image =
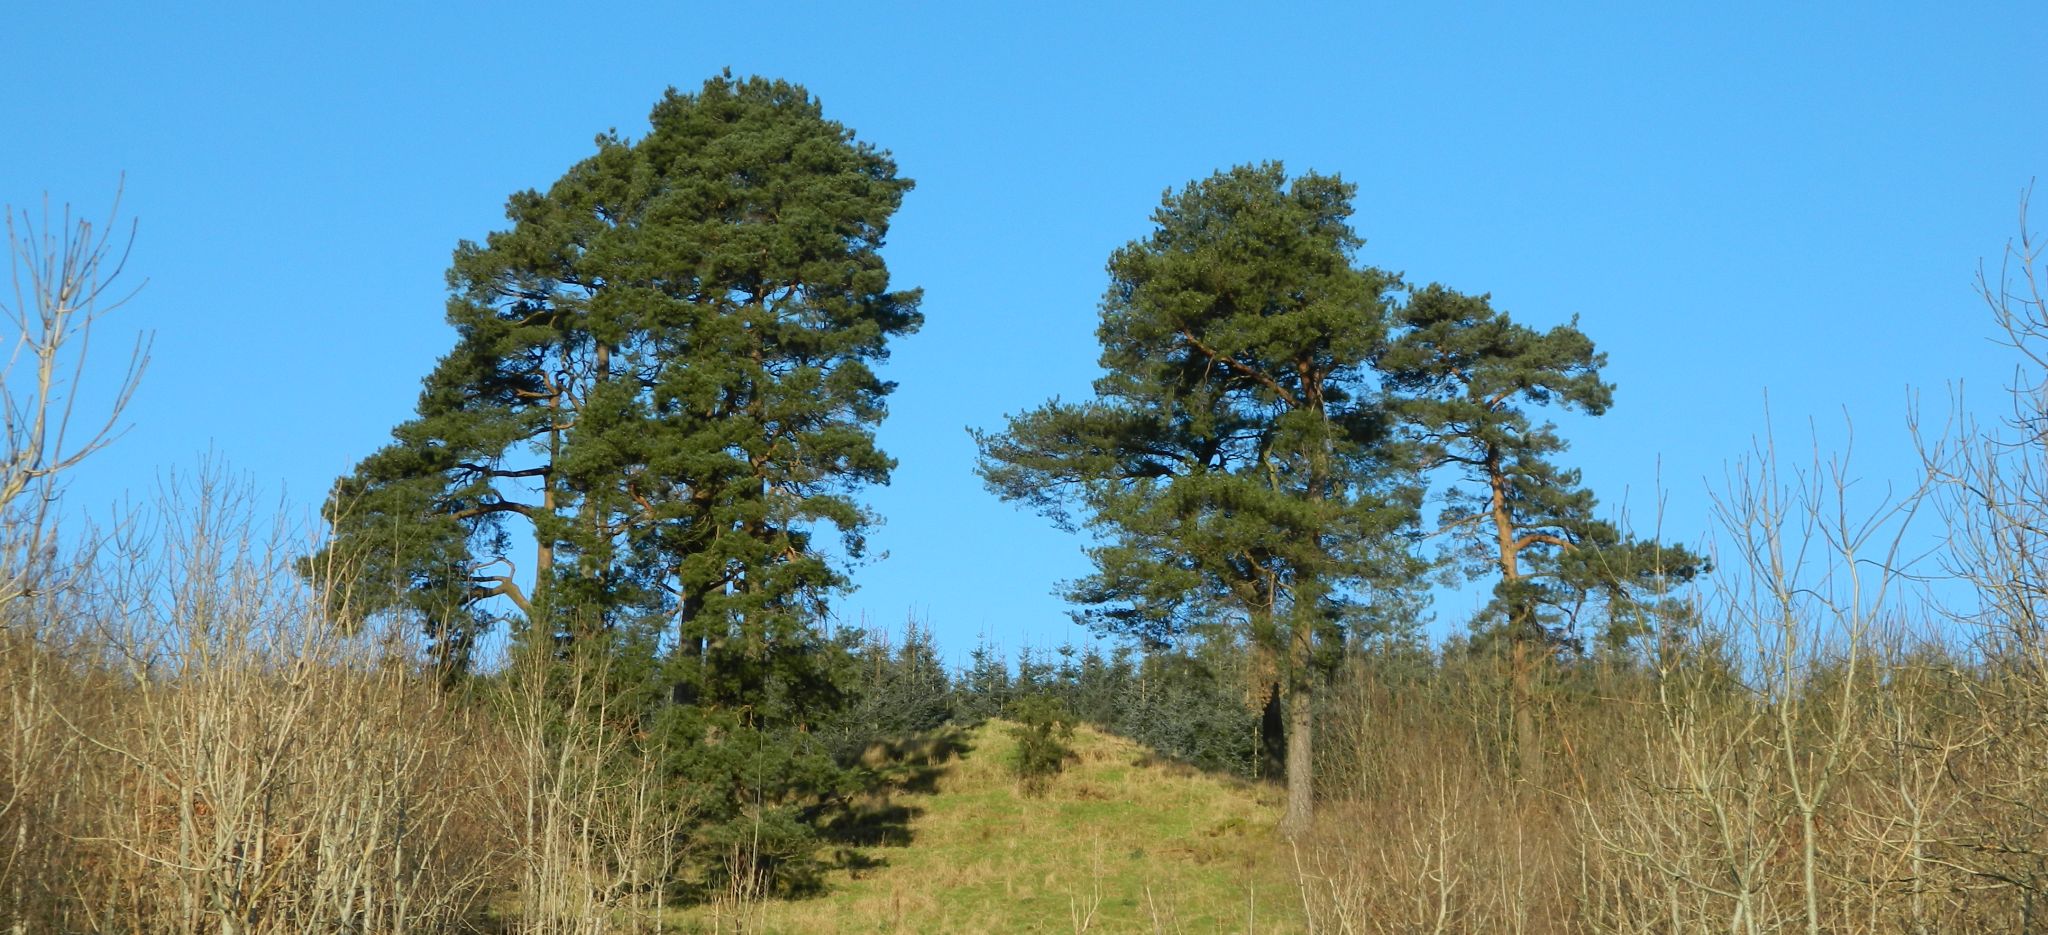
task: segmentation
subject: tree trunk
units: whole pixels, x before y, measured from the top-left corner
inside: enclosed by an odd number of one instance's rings
[[[690,588],[679,603],[677,629],[678,645],[685,648],[686,656],[691,657],[700,668],[704,663],[706,640],[704,632],[695,632],[695,623],[704,603],[704,592]],[[677,579],[681,580],[680,570]]]
[[[1510,662],[1510,689],[1515,749],[1515,766],[1517,776],[1527,782],[1540,782],[1543,763],[1541,745],[1534,713],[1535,695],[1534,689],[1535,665],[1528,639],[1516,638],[1513,643]]]
[[[1313,683],[1309,670],[1309,635],[1304,621],[1296,621],[1290,638],[1291,650],[1287,675],[1288,727],[1286,741],[1287,808],[1280,830],[1289,837],[1301,836],[1310,829],[1313,818]]]
[[[540,476],[543,488],[541,510],[544,515],[552,517],[557,509],[556,474],[562,458],[563,433],[562,428],[563,409],[562,388],[553,385],[552,394],[547,401],[549,423],[547,468]],[[552,576],[555,556],[555,542],[543,530],[541,524],[536,523],[533,530],[535,539],[535,574],[532,602],[538,602],[544,612],[552,605],[547,597]],[[533,613],[529,610],[527,623],[529,627],[536,623]]]
[[[1288,800],[1281,830],[1291,838],[1306,834],[1311,828],[1314,808],[1313,757],[1314,681],[1312,670],[1312,643],[1319,602],[1326,591],[1311,573],[1304,573],[1296,585],[1288,671],[1288,719],[1286,762]],[[1313,377],[1311,365],[1305,361],[1297,365],[1307,405],[1322,422],[1323,433],[1307,451],[1310,466],[1307,496],[1316,509],[1318,525],[1322,523],[1328,483],[1331,437],[1320,381]],[[1320,548],[1322,536],[1319,531],[1315,537]]]
[[[1314,806],[1312,772],[1313,761],[1312,750],[1313,693],[1307,677],[1295,677],[1289,687],[1288,712],[1289,724],[1286,747],[1287,806],[1281,829],[1286,836],[1295,837],[1305,833],[1311,828]]]
[[[1513,764],[1517,776],[1533,782],[1540,767],[1540,740],[1532,707],[1534,703],[1533,681],[1535,668],[1539,660],[1541,634],[1535,631],[1534,608],[1527,605],[1519,594],[1510,591],[1506,609],[1506,637],[1510,641],[1509,684],[1514,749]],[[1490,510],[1496,533],[1499,566],[1503,584],[1512,589],[1519,580],[1519,551],[1508,494],[1509,484],[1498,448],[1488,445],[1483,459],[1490,490]]]

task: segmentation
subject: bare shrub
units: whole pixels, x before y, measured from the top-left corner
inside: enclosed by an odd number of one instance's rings
[[[6,718],[0,765],[0,921],[17,934],[51,921],[64,887],[61,869],[75,864],[79,855],[65,822],[91,799],[91,790],[67,776],[80,755],[78,739],[59,703],[93,695],[99,673],[78,663],[75,650],[51,628],[50,600],[69,586],[75,565],[57,559],[56,513],[67,473],[111,441],[146,361],[146,341],[136,343],[124,371],[98,407],[80,399],[93,328],[127,298],[116,284],[126,257],[128,240],[116,237],[118,209],[101,225],[73,217],[68,206],[53,217],[47,201],[37,214],[5,208],[9,287],[0,297],[0,320],[8,330],[0,363],[0,691]]]
[[[1847,462],[1818,457],[1790,467],[1767,440],[1718,496],[1714,586],[1627,655],[1578,661],[1554,674],[1544,704],[1557,744],[1542,786],[1504,782],[1501,700],[1467,670],[1487,662],[1453,656],[1406,680],[1370,665],[1353,665],[1333,695],[1347,700],[1327,730],[1341,738],[1325,791],[1341,799],[1342,820],[1299,853],[1304,896],[1314,930],[1396,932],[1893,932],[2036,931],[2048,905],[2048,562],[2048,274],[2032,236],[2024,234],[1980,289],[2019,360],[2010,414],[1989,428],[1959,413],[1940,437],[1922,439],[1927,471],[1917,484],[1874,501],[1856,496]]]
[[[314,583],[292,574],[291,560],[303,547],[280,526],[262,530],[252,522],[247,495],[211,472],[168,484],[153,513],[129,516],[102,540],[79,589],[50,605],[79,670],[99,672],[96,689],[54,704],[77,755],[62,782],[82,791],[63,828],[78,853],[53,871],[69,881],[54,912],[72,929],[102,931],[231,932],[409,931],[453,925],[469,917],[488,889],[492,853],[471,819],[491,785],[475,776],[488,733],[415,672],[412,648],[386,634],[335,625]]]
[[[543,652],[520,653],[496,690],[497,711],[507,745],[495,754],[509,765],[514,796],[500,798],[492,821],[507,832],[518,884],[517,930],[537,934],[657,930],[680,857],[679,849],[691,814],[687,803],[664,784],[665,750],[643,734],[619,729],[607,683],[608,670],[603,661],[558,660]]]
[[[495,912],[512,931],[539,933],[653,930],[670,889],[687,812],[662,782],[663,752],[615,722],[601,669],[545,659],[491,677],[468,699],[446,692],[421,651],[393,624],[333,619],[325,569],[308,580],[292,572],[293,559],[309,552],[284,526],[258,527],[245,490],[206,472],[191,482],[171,482],[154,511],[129,517],[104,538],[79,587],[38,604],[48,615],[43,638],[0,647],[20,700],[12,743],[52,745],[51,754],[10,761],[9,789],[44,791],[15,810],[37,827],[18,859],[36,888],[17,887],[15,920],[26,930],[222,933],[466,931]]]
[[[1956,414],[1944,436],[1922,446],[1940,487],[1935,503],[1948,534],[1943,571],[1966,586],[1966,597],[1952,607],[1952,619],[1976,633],[1979,670],[1959,687],[1971,701],[1953,716],[1968,719],[1971,734],[1938,749],[1942,766],[1967,792],[1956,826],[1939,829],[1940,852],[1930,858],[1965,876],[1960,883],[1984,899],[2008,904],[2028,929],[2040,926],[2048,912],[2048,625],[2048,415],[2048,256],[2028,226],[2028,197],[2020,202],[2020,236],[2008,246],[1996,273],[1980,273],[1978,290],[2016,361],[2003,417],[1986,424],[1972,418],[1958,390]]]

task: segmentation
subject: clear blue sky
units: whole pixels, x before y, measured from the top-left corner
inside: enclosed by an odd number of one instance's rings
[[[1970,287],[1976,266],[2015,232],[2016,194],[2048,164],[2037,64],[2048,26],[2039,5],[1701,5],[1682,13],[1647,12],[1663,5],[1089,4],[501,4],[13,4],[0,18],[0,199],[22,206],[49,195],[97,213],[125,172],[125,211],[142,222],[131,270],[150,284],[110,330],[153,329],[157,349],[125,439],[80,475],[72,506],[92,512],[213,450],[303,511],[411,411],[420,379],[453,339],[441,316],[450,248],[499,227],[507,194],[552,183],[608,127],[636,136],[664,86],[692,88],[723,67],[799,81],[919,183],[897,219],[886,254],[899,282],[925,287],[926,329],[898,346],[888,374],[901,383],[881,439],[902,466],[871,502],[889,521],[872,539],[889,557],[862,570],[841,615],[895,625],[911,612],[935,625],[950,656],[983,634],[1004,645],[1049,645],[1076,634],[1049,588],[1083,570],[1078,543],[982,491],[965,431],[1059,394],[1082,395],[1095,371],[1094,321],[1109,251],[1142,234],[1162,190],[1235,163],[1274,158],[1355,181],[1364,261],[1477,292],[1539,327],[1575,316],[1609,355],[1618,404],[1603,420],[1566,423],[1589,482],[1643,523],[1661,476],[1668,534],[1687,539],[1704,530],[1704,490],[1763,428],[1766,387],[1781,436],[1821,419],[1823,444],[1839,443],[1844,412],[1856,420],[1859,472],[1876,484],[1913,472],[1903,423],[1909,387],[1938,398],[1960,377],[1986,402],[2009,366]]]

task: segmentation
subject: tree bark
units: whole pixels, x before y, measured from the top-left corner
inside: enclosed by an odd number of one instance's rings
[[[1522,543],[1517,539],[1508,500],[1508,481],[1500,452],[1489,444],[1483,460],[1489,483],[1490,505],[1497,538],[1498,562],[1503,582],[1510,590],[1506,608],[1506,636],[1510,643],[1509,684],[1514,750],[1513,764],[1517,775],[1526,780],[1534,780],[1540,767],[1541,750],[1534,714],[1533,671],[1538,661],[1534,645],[1538,635],[1531,632],[1533,611],[1512,588],[1519,579],[1519,554]]]
[[[562,401],[560,388],[556,387],[547,402],[549,423],[548,438],[549,458],[546,471],[540,474],[543,486],[541,511],[551,517],[557,508],[555,469],[562,459]],[[555,553],[554,543],[536,523],[534,531],[536,548],[535,563],[535,597],[543,595],[552,576]]]
[[[1529,641],[1517,637],[1512,644],[1510,664],[1510,684],[1515,750],[1515,766],[1518,777],[1528,782],[1540,782],[1543,763],[1540,738],[1534,714],[1535,693],[1533,684],[1536,664]]]
[[[1286,741],[1287,806],[1281,829],[1286,836],[1295,837],[1306,833],[1312,825],[1314,806],[1313,781],[1313,683],[1308,670],[1308,636],[1302,623],[1297,622],[1290,641],[1292,649],[1287,680],[1288,727]]]

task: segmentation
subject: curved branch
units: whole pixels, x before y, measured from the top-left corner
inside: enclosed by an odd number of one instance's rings
[[[1577,548],[1576,544],[1562,537],[1550,533],[1538,532],[1533,532],[1524,535],[1515,541],[1515,547],[1517,551],[1535,544],[1546,544],[1569,550]]]
[[[496,596],[506,596],[524,613],[531,614],[531,604],[524,592],[510,576],[473,576],[471,580],[473,585],[467,596],[472,602]],[[491,587],[479,586],[484,582],[495,582]]]
[[[1221,354],[1195,337],[1189,329],[1183,328],[1178,332],[1193,347],[1213,362],[1219,363],[1269,389],[1290,406],[1299,408],[1301,404],[1297,396],[1269,375],[1232,358]]]
[[[509,512],[531,517],[539,508],[531,505],[510,501],[495,501],[456,511],[447,515],[458,520],[475,518],[486,515]]]

